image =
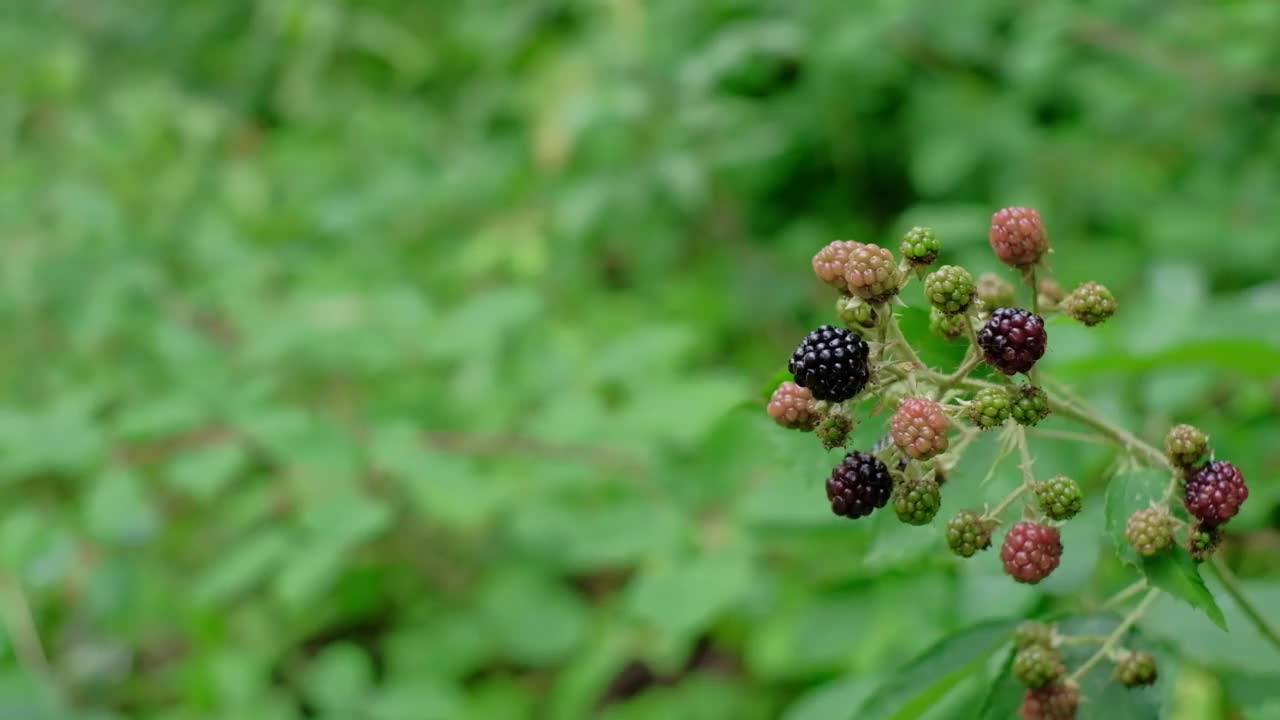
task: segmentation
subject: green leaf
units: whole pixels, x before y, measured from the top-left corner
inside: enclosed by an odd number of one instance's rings
[[[1223,630],[1228,630],[1225,616],[1201,577],[1197,566],[1187,551],[1178,545],[1174,548],[1142,561],[1142,569],[1152,585],[1202,611]]]
[[[1018,621],[1014,619],[1002,619],[974,625],[940,641],[890,677],[853,716],[863,720],[874,720],[885,718],[904,720],[915,717],[967,676],[979,669],[996,650],[1008,641]]]
[[[350,713],[363,706],[373,685],[373,668],[371,660],[364,650],[354,644],[344,643],[327,647],[312,659],[301,678],[303,690],[308,700],[316,706],[329,711]]]

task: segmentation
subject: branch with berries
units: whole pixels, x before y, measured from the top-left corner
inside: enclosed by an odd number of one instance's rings
[[[901,240],[899,261],[887,247],[846,240],[835,241],[818,251],[811,262],[817,277],[840,292],[835,308],[840,325],[822,325],[802,338],[787,367],[793,378],[775,389],[767,413],[784,428],[814,433],[827,448],[845,447],[857,422],[856,403],[871,396],[893,411],[882,440],[870,449],[850,449],[825,482],[826,496],[834,514],[856,520],[891,505],[898,519],[909,525],[930,525],[941,508],[944,484],[978,434],[1001,430],[1008,454],[1017,453],[1023,481],[994,506],[962,510],[945,522],[944,538],[953,553],[966,559],[991,547],[995,531],[1006,525],[999,553],[1005,572],[1018,583],[1037,584],[1058,569],[1064,550],[1059,528],[1082,511],[1085,501],[1080,485],[1067,476],[1038,477],[1027,432],[1055,413],[1090,429],[1089,440],[1113,444],[1137,464],[1169,475],[1162,494],[1126,516],[1122,533],[1133,565],[1176,551],[1201,563],[1218,549],[1226,525],[1249,495],[1242,471],[1230,462],[1213,459],[1207,436],[1188,424],[1170,428],[1162,451],[1102,417],[1065,390],[1048,387],[1037,366],[1050,345],[1044,317],[1058,313],[1089,327],[1106,322],[1119,309],[1113,294],[1101,284],[1088,281],[1066,294],[1049,275],[1043,261],[1050,251],[1049,238],[1038,211],[1013,206],[994,213],[988,239],[998,259],[1016,271],[1027,290],[1029,308],[1018,306],[1016,286],[993,272],[977,278],[960,266],[946,265],[930,271],[942,247],[930,228],[915,227]],[[1080,701],[1079,680],[1100,662],[1112,662],[1114,679],[1129,688],[1151,684],[1158,674],[1151,654],[1122,646],[1128,633],[1162,591],[1145,577],[1113,600],[1114,607],[1142,597],[1110,635],[1097,639],[1098,651],[1072,671],[1064,666],[1059,647],[1088,640],[1061,635],[1055,627],[1033,623],[1018,629],[1012,673],[1027,689],[1020,712],[1023,718],[1073,718]],[[930,330],[950,341],[967,340],[968,349],[959,366],[948,372],[927,366],[903,332],[895,308],[914,279],[919,279],[930,310]],[[1222,563],[1216,566],[1225,586],[1258,627],[1280,647],[1280,638],[1242,594]]]

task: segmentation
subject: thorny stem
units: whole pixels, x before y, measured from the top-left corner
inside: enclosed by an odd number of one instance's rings
[[[1125,449],[1141,456],[1145,461],[1157,467],[1172,470],[1172,465],[1162,452],[1151,445],[1141,440],[1126,430],[1114,424],[1095,413],[1077,406],[1073,403],[1050,396],[1049,400],[1051,411],[1086,425],[1111,439]]]
[[[1100,648],[1068,678],[1068,683],[1077,683],[1095,666],[1113,652],[1125,634],[1145,613],[1160,593],[1160,590],[1152,588],[1143,599],[1121,622],[1107,637]]]
[[[1016,429],[1016,441],[1020,455],[1020,462],[1019,466],[1023,474],[1023,485],[1031,485],[1035,480],[1034,475],[1032,470],[1033,462],[1029,449],[1027,441],[1025,428],[1020,425]]]
[[[1278,648],[1280,648],[1280,632],[1267,620],[1244,594],[1238,579],[1224,561],[1219,557],[1212,558],[1212,567],[1224,587],[1236,603],[1245,613],[1259,632]]]
[[[904,335],[901,329],[896,313],[889,321],[889,331],[892,336],[892,340],[904,354],[907,360],[920,368],[926,367],[925,363],[921,360]]]

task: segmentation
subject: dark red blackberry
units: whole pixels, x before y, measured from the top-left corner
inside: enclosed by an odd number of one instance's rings
[[[1059,565],[1063,549],[1059,532],[1056,528],[1029,521],[1020,521],[1009,530],[1004,540],[1001,550],[1001,556],[1006,572],[1020,583],[1036,584],[1051,574]]]
[[[835,468],[826,484],[826,492],[834,513],[851,519],[865,516],[886,505],[890,497],[892,489],[892,478],[886,465],[873,455],[855,451],[847,454],[842,463]]]
[[[1045,353],[1047,342],[1047,335],[1042,317],[1023,309],[1010,307],[1003,307],[995,310],[978,333],[978,342],[988,363],[1007,375],[1028,372]]]
[[[1185,489],[1185,503],[1188,511],[1199,520],[1203,527],[1212,528],[1224,523],[1236,515],[1242,503],[1247,499],[1249,492],[1242,472],[1232,463],[1225,461],[1214,461],[1202,465],[1188,476]]]
[[[1040,688],[1029,689],[1025,692],[1018,716],[1021,720],[1074,720],[1080,701],[1079,689],[1073,684],[1060,682],[1052,682]]]
[[[870,348],[858,333],[824,324],[807,335],[794,352],[789,367],[797,385],[808,388],[815,399],[839,402],[853,397],[864,388],[869,378],[868,357]]]

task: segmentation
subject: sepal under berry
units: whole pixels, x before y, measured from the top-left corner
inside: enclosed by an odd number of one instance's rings
[[[925,294],[932,306],[945,314],[957,314],[967,310],[975,297],[975,284],[972,275],[962,267],[945,265],[927,276],[924,283]]]
[[[992,533],[997,523],[993,520],[985,518],[977,512],[970,510],[962,510],[948,521],[945,534],[949,548],[958,556],[967,558],[991,546]]]
[[[818,422],[814,432],[827,450],[845,446],[848,438],[854,427],[854,421],[843,409],[837,406],[833,408]]]
[[[1174,520],[1163,507],[1150,507],[1135,511],[1127,520],[1125,532],[1126,539],[1133,549],[1141,555],[1147,557],[1154,556],[1172,544],[1174,539]]]
[[[888,502],[892,489],[893,482],[888,468],[881,460],[870,454],[855,451],[847,454],[841,463],[834,469],[826,484],[826,493],[835,514],[853,519],[863,517],[884,506]]]
[[[1076,288],[1062,301],[1061,306],[1069,317],[1087,326],[1094,326],[1104,322],[1115,314],[1118,304],[1109,289],[1097,282],[1087,282]]]
[[[941,505],[941,494],[937,484],[930,476],[921,478],[903,478],[894,485],[891,500],[896,515],[903,522],[910,525],[925,525],[931,522],[936,515]]]
[[[1037,386],[1024,383],[1011,391],[1012,403],[1010,409],[1010,414],[1013,420],[1024,426],[1033,427],[1050,415],[1050,407],[1048,397],[1044,390]]]
[[[1166,455],[1173,464],[1179,467],[1186,468],[1192,467],[1200,461],[1209,450],[1209,438],[1203,431],[1196,427],[1188,424],[1179,424],[1171,428],[1165,438],[1165,449]]]
[[[1020,650],[1016,653],[1012,667],[1013,674],[1020,683],[1029,688],[1039,688],[1059,679],[1065,674],[1065,668],[1057,652],[1047,646],[1036,644]]]
[[[1155,658],[1151,653],[1144,651],[1128,651],[1117,659],[1112,677],[1126,687],[1131,688],[1151,685],[1155,683],[1158,678],[1158,671]]]
[[[1065,476],[1060,475],[1049,479],[1036,482],[1033,487],[1041,511],[1049,518],[1056,521],[1066,521],[1076,516],[1082,509],[1083,501],[1081,488],[1075,481]]]
[[[972,424],[983,430],[987,430],[1002,426],[1009,419],[1011,412],[1012,400],[1007,390],[1002,387],[992,387],[979,390],[964,411]]]
[[[1058,310],[1065,297],[1065,294],[1058,282],[1050,278],[1045,278],[1039,282],[1037,290],[1037,302],[1041,312],[1054,312]]]
[[[1029,521],[1019,521],[1006,534],[1001,550],[1001,558],[1006,572],[1018,582],[1029,584],[1036,584],[1050,575],[1059,565],[1063,551],[1060,534],[1056,528]]]
[[[909,263],[914,266],[926,266],[932,263],[937,259],[941,246],[933,228],[916,226],[912,228],[904,235],[900,247],[900,252]]]

